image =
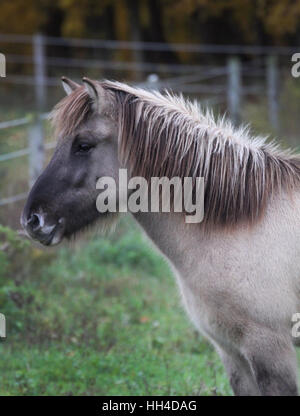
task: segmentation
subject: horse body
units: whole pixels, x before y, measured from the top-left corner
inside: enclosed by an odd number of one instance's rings
[[[160,218],[140,218],[150,214],[139,214],[137,220],[162,252],[172,263],[186,310],[194,324],[215,345],[225,364],[231,361],[228,371],[236,394],[292,394],[296,392],[297,379],[295,354],[292,346],[291,327],[291,316],[300,308],[300,246],[300,195],[291,201],[286,197],[270,206],[263,220],[254,226],[225,231],[209,232],[188,227],[175,217],[159,214]],[[264,378],[257,383],[254,375],[258,372],[263,372]],[[251,383],[242,384],[245,379],[242,375],[242,366]]]
[[[138,174],[146,177],[202,174],[207,181],[206,194],[207,219],[202,224],[186,224],[182,214],[141,212],[132,214],[157,247],[170,263],[174,271],[186,310],[197,328],[212,341],[222,359],[235,394],[290,395],[297,394],[297,365],[291,330],[291,318],[300,308],[300,163],[296,156],[280,152],[259,140],[243,140],[243,132],[236,133],[222,124],[216,125],[192,106],[185,106],[182,99],[176,99],[134,89],[119,83],[99,83],[85,80],[86,90],[66,80],[69,95],[56,110],[54,120],[61,137],[56,154],[32,190],[22,216],[22,223],[30,235],[46,244],[57,242],[96,220],[107,222],[108,216],[98,217],[94,207],[97,194],[94,188],[97,178],[109,174],[116,179],[119,167],[127,167],[132,175]],[[49,201],[49,195],[56,196],[57,202]],[[53,177],[65,191],[53,184]],[[89,150],[82,150],[88,144]]]

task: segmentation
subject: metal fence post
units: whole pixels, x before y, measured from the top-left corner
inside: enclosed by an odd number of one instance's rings
[[[157,87],[159,83],[159,76],[157,74],[153,73],[147,76],[146,82],[146,86],[150,87],[152,89],[157,89]]]
[[[43,35],[39,34],[33,35],[33,51],[34,73],[34,86],[35,90],[36,110],[40,112],[45,111],[46,97],[46,65],[45,48]]]
[[[278,65],[278,61],[277,56],[267,56],[267,89],[268,105],[269,121],[274,130],[278,131],[279,127],[279,80]]]
[[[228,79],[227,92],[228,108],[230,116],[234,124],[238,124],[240,120],[241,98],[241,66],[240,61],[238,57],[230,57],[227,64],[228,70]]]
[[[44,157],[44,134],[43,121],[40,115],[45,109],[46,103],[46,65],[45,48],[43,36],[40,34],[33,35],[33,53],[34,69],[35,113],[33,125],[29,127],[29,184],[31,187],[43,169]]]
[[[44,159],[45,154],[44,153],[44,141],[43,139],[44,135],[43,124],[41,118],[39,114],[35,114],[33,122],[29,127],[28,132],[29,161],[29,187],[31,187],[39,176],[43,169]]]

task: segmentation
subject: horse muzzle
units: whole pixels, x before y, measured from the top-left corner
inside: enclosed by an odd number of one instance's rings
[[[47,246],[59,244],[63,238],[65,229],[65,222],[64,218],[60,218],[57,222],[51,222],[47,220],[47,216],[44,212],[41,211],[37,212],[30,212],[27,216],[24,211],[21,217],[21,224],[24,229],[30,238],[38,241],[42,244]]]

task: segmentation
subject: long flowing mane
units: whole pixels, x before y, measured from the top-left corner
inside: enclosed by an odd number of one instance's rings
[[[209,110],[202,111],[198,103],[186,100],[181,96],[175,96],[167,92],[163,94],[129,86],[118,82],[104,81],[100,83],[114,98],[115,113],[119,123],[119,157],[122,165],[127,167],[133,176],[144,176],[148,181],[152,177],[204,177],[205,187],[205,221],[216,224],[233,225],[242,220],[252,222],[258,219],[263,213],[271,197],[281,191],[289,192],[300,184],[300,160],[299,156],[283,150],[273,143],[268,143],[264,137],[252,137],[246,127],[236,128],[225,118],[216,119]],[[92,111],[88,95],[83,87],[76,90],[57,105],[53,113],[53,121],[57,129],[64,134],[69,134],[89,117]]]

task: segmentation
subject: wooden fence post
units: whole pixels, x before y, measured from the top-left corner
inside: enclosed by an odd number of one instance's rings
[[[227,94],[228,108],[230,116],[234,124],[238,124],[240,121],[241,96],[241,66],[240,61],[238,57],[230,57],[227,64],[228,70],[228,79]]]
[[[277,131],[279,130],[279,81],[278,64],[278,60],[276,56],[267,56],[267,87],[268,105],[269,121],[274,130]]]
[[[33,36],[33,51],[34,73],[35,108],[35,114],[32,126],[29,127],[29,136],[28,140],[29,150],[29,185],[32,186],[32,185],[40,174],[43,168],[44,160],[44,134],[43,121],[40,114],[45,111],[46,103],[46,62],[44,40],[42,34],[37,34]]]

